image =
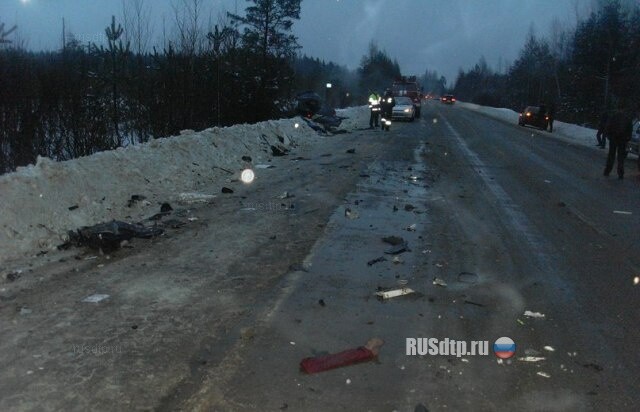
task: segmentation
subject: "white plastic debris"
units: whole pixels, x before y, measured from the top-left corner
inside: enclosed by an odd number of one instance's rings
[[[553,347],[549,346],[544,346],[544,348],[543,349],[550,352],[554,352],[556,350]]]
[[[413,293],[415,293],[415,291],[410,288],[404,287],[403,288],[386,291],[376,292],[376,296],[377,296],[383,299],[388,299]]]
[[[404,259],[403,261],[399,256],[395,256],[393,259],[393,263],[396,264],[402,264],[404,263]]]
[[[546,360],[546,358],[544,357],[526,356],[527,357],[522,357],[518,358],[519,361],[526,362],[538,362]]]
[[[551,375],[545,372],[541,371],[540,371],[536,373],[538,374],[536,375],[546,378],[550,378],[551,376]]]
[[[187,203],[204,203],[212,201],[216,196],[214,195],[201,193],[191,192],[185,192],[179,194],[178,199],[180,202]]]
[[[628,215],[632,215],[632,212],[628,211],[626,211],[614,210],[613,213],[616,214]]]
[[[280,199],[287,199],[293,197],[295,197],[287,191],[285,191],[279,196],[277,197]]]
[[[412,224],[405,229],[408,231],[416,231],[417,224],[416,226],[415,222],[414,224]]]
[[[254,166],[256,167],[254,168],[259,169],[267,169],[275,167],[273,165],[263,164],[259,164]]]
[[[545,318],[545,315],[539,312],[533,312],[528,310],[524,312],[524,316],[534,318]]]
[[[447,287],[447,283],[442,279],[436,277],[433,281],[433,285],[444,287]]]
[[[83,299],[82,302],[91,303],[98,303],[110,297],[110,295],[106,294],[93,294]]]

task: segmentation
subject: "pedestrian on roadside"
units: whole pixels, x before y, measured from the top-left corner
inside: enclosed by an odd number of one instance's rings
[[[618,177],[621,181],[624,176],[624,162],[626,157],[627,145],[631,138],[633,130],[633,117],[621,109],[616,111],[609,116],[606,124],[604,133],[609,142],[609,151],[606,164],[603,175],[608,177],[613,167],[617,156],[617,169]]]
[[[596,146],[598,146],[603,149],[605,148],[606,144],[606,139],[605,130],[609,114],[606,110],[601,113],[599,120],[597,134],[596,133],[597,142]]]
[[[370,128],[378,127],[380,112],[380,97],[377,92],[374,91],[370,94],[369,99],[370,117],[369,124]]]
[[[547,113],[548,121],[548,129],[551,134],[553,131],[553,126],[555,115],[555,105],[553,104],[551,104],[549,108]]]

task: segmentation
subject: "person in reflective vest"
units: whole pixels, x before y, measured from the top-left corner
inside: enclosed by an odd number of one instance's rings
[[[380,105],[381,107],[381,115],[384,120],[389,123],[381,122],[381,128],[388,130],[391,123],[392,114],[392,110],[395,105],[395,100],[392,93],[390,89],[387,89],[384,96],[382,97]]]
[[[378,122],[380,111],[380,97],[375,91],[370,94],[369,98],[370,118],[369,124],[370,128],[377,128],[379,121]]]

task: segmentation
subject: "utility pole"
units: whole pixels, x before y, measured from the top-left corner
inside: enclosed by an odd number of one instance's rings
[[[65,20],[63,16],[62,21],[62,46],[63,52],[66,51],[66,33]]]

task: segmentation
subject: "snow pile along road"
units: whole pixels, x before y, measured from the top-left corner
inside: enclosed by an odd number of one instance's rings
[[[269,162],[274,152],[312,144],[320,136],[299,118],[295,118],[221,128],[212,128],[199,132],[183,131],[180,136],[154,140],[146,144],[122,148],[64,162],[56,162],[40,157],[36,163],[0,177],[0,261],[27,256],[37,251],[53,250],[66,239],[68,231],[114,219],[130,221],[139,221],[158,212],[162,202],[178,203],[191,199],[212,199],[228,180],[239,179],[242,169]],[[359,117],[361,108],[343,109],[339,115]],[[348,119],[343,128],[352,130],[358,119]],[[129,202],[135,194],[140,201]],[[205,193],[213,187],[216,193]]]
[[[553,133],[550,135],[558,135],[578,144],[593,147],[596,143],[596,137],[597,130],[580,126],[573,124],[561,122],[556,120],[554,122]],[[507,108],[498,108],[482,106],[476,104],[461,102],[456,102],[462,107],[482,113],[486,115],[509,123],[518,124],[519,113]]]

